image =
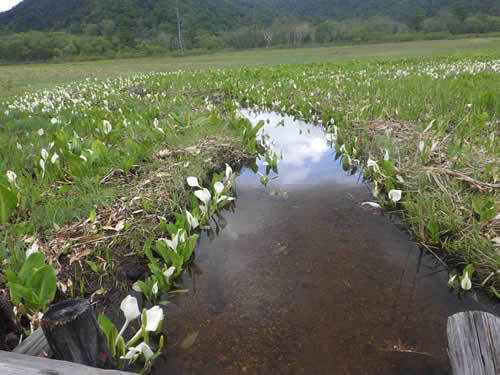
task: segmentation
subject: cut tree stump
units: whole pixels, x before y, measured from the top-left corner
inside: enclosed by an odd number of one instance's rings
[[[454,375],[500,375],[500,319],[493,315],[485,312],[477,311],[469,311],[455,314],[448,318],[447,326],[448,348],[451,365]]]
[[[114,367],[112,355],[107,345],[106,339],[99,326],[93,308],[87,300],[83,299],[74,299],[65,301],[52,305],[42,318],[41,325],[46,338],[57,359],[73,362],[95,367],[109,369]]]

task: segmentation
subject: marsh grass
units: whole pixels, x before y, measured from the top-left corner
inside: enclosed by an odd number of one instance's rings
[[[33,236],[40,239],[42,250],[63,266],[62,277],[75,280],[66,293],[82,290],[89,296],[118,278],[119,268],[104,268],[104,248],[109,248],[112,262],[128,264],[125,255],[131,252],[140,254],[145,238],[165,236],[165,222],[190,205],[185,183],[186,176],[197,176],[208,186],[213,172],[223,171],[225,161],[237,166],[246,156],[241,150],[256,151],[258,145],[246,138],[251,131],[237,116],[238,106],[282,112],[329,127],[333,124],[339,128],[338,142],[361,160],[374,159],[384,168],[384,176],[373,176],[381,188],[379,198],[387,209],[402,209],[415,239],[454,266],[475,265],[475,284],[500,289],[499,250],[492,240],[499,235],[500,225],[482,209],[492,202],[496,214],[499,200],[498,178],[500,91],[500,50],[495,48],[498,38],[447,44],[450,51],[477,47],[488,54],[429,57],[367,59],[376,51],[385,56],[415,55],[421,47],[429,53],[442,52],[444,44],[435,42],[313,49],[292,51],[264,51],[193,57],[165,66],[166,60],[134,60],[25,67],[0,67],[0,73],[29,74],[37,69],[46,69],[48,77],[63,69],[62,80],[83,77],[125,74],[135,70],[155,70],[267,63],[272,65],[222,69],[176,71],[80,81],[46,90],[29,92],[0,103],[0,172],[11,170],[18,174],[16,185],[8,188],[19,192],[19,205],[3,228],[5,234],[0,249],[7,267],[18,267],[23,251],[32,244],[26,239]],[[308,54],[307,61],[347,59],[355,53],[367,60],[322,62],[288,65],[273,65],[303,59],[302,54]],[[403,190],[403,198],[397,207],[386,198],[391,189]],[[83,259],[93,261],[99,268],[98,282]],[[49,155],[43,171],[41,165],[42,149],[46,149]],[[49,162],[55,152],[60,157],[55,164]],[[383,161],[386,148],[390,155],[390,161]],[[45,85],[46,81],[40,77],[34,84]],[[22,82],[14,90],[28,87]]]

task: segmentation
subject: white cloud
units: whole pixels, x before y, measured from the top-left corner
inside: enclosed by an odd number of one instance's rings
[[[23,0],[0,0],[0,12],[3,12],[9,10],[16,5],[22,1]]]

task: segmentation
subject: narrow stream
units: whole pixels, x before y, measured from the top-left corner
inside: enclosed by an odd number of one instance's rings
[[[378,211],[360,205],[371,198],[369,188],[358,174],[350,175],[342,170],[340,159],[335,162],[335,152],[327,143],[324,131],[318,127],[275,114],[244,113],[253,122],[271,119],[264,129],[274,143],[271,147],[278,155],[282,152],[283,159],[278,161],[278,178],[270,180],[266,188],[261,184],[259,175],[246,167],[237,179],[235,190],[237,197],[234,213],[225,211],[219,220],[220,230],[218,236],[203,235],[196,252],[195,266],[183,275],[182,284],[190,292],[174,296],[167,308],[166,320],[168,348],[166,358],[156,365],[152,373],[161,374],[450,374],[446,349],[446,319],[455,312],[483,308],[471,298],[458,299],[447,287],[448,273],[407,238],[408,234],[400,230]],[[259,171],[265,175],[266,168],[260,161]]]

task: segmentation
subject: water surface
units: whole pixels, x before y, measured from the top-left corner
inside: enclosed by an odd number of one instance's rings
[[[221,214],[219,236],[203,235],[196,252],[195,266],[183,276],[182,287],[191,291],[173,297],[167,308],[166,323],[168,346],[166,358],[156,365],[155,373],[178,374],[450,374],[446,349],[446,318],[455,312],[483,308],[470,298],[460,300],[447,287],[447,272],[409,240],[408,236],[378,212],[360,205],[371,198],[369,189],[358,174],[350,175],[343,171],[321,128],[285,117],[285,127],[277,124],[283,119],[277,114],[258,115],[246,113],[253,122],[270,118],[264,129],[274,143],[271,148],[283,156],[278,165],[278,178],[271,180],[267,187],[261,186],[258,175],[246,168],[237,179],[235,211]],[[260,160],[259,171],[265,175],[266,168]]]

